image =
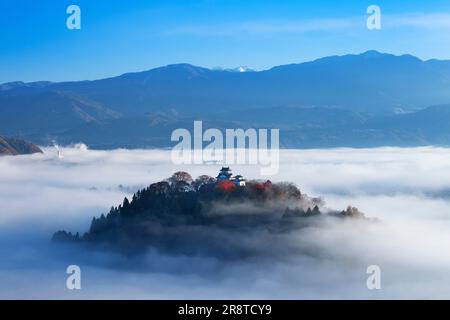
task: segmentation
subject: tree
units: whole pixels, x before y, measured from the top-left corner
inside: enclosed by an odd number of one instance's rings
[[[312,211],[312,215],[320,215],[321,213],[319,208],[316,204],[316,207],[315,205]]]
[[[160,182],[158,182],[151,185],[150,184],[149,191],[150,193],[159,194],[167,194],[170,190],[170,185],[168,182],[164,181]]]
[[[185,182],[189,184],[191,184],[193,181],[192,176],[188,173],[183,171],[179,171],[175,173],[168,179],[171,184],[174,184],[178,182]]]
[[[364,213],[360,212],[356,207],[348,206],[346,210],[341,212],[341,215],[345,216],[343,217],[358,218],[363,218],[365,217]]]
[[[218,189],[225,192],[231,192],[236,190],[236,186],[232,181],[226,180],[222,180],[224,181],[220,181],[217,186]]]
[[[194,188],[197,190],[199,190],[202,186],[215,183],[216,179],[210,176],[206,175],[200,175],[202,176],[197,177],[193,183]]]

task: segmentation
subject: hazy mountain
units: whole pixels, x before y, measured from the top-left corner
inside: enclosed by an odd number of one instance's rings
[[[203,121],[204,130],[211,127],[220,129],[223,133],[228,128],[280,128],[280,145],[284,148],[354,147],[401,146],[443,145],[450,146],[450,130],[447,125],[450,121],[450,105],[441,107],[431,107],[414,113],[375,117],[365,117],[360,114],[337,109],[317,108],[281,108],[254,110],[254,118],[259,120],[251,121],[251,112],[242,112],[242,116],[235,121],[230,114],[221,114],[221,120],[207,119]],[[83,142],[94,148],[107,149],[122,147],[126,148],[169,147],[177,143],[170,141],[171,133],[178,128],[185,128],[193,132],[194,117],[182,117],[153,114],[148,115],[113,119],[100,123],[87,123],[81,126],[68,130],[57,136],[57,142],[63,144]],[[36,137],[34,141],[44,144],[49,142],[47,137],[42,138]]]
[[[0,156],[5,155],[16,155],[23,154],[42,153],[42,150],[38,147],[31,143],[23,140],[10,138],[7,138],[0,136]]]
[[[231,72],[211,70],[186,64],[172,65],[143,72],[128,74],[113,78],[95,81],[55,84],[48,87],[63,90],[75,91],[124,114],[162,111],[173,109],[184,115],[202,115],[218,111],[240,110],[250,108],[315,106],[334,107],[374,114],[390,114],[397,108],[410,109],[422,108],[431,105],[448,103],[450,99],[450,78],[449,67],[440,67],[436,61],[426,62],[411,56],[395,56],[371,51],[360,55],[351,55],[325,58],[310,62],[276,67],[269,70],[258,72]],[[450,61],[438,61],[445,66],[450,65]]]
[[[90,100],[75,93],[69,92],[40,90],[35,88],[22,92],[23,87],[8,91],[9,94],[0,95],[0,126],[2,133],[13,136],[39,137],[56,135],[70,128],[91,122],[99,123],[105,120],[119,117],[119,114],[103,106],[99,103]]]
[[[26,87],[27,88],[42,88],[51,84],[51,82],[45,81],[33,82],[27,83],[20,81],[16,81],[18,82],[12,82],[1,84],[0,85],[0,91],[5,91],[13,89]]]
[[[414,145],[428,142],[450,144],[450,140],[445,123],[448,118],[446,104],[450,104],[450,61],[435,60],[423,61],[410,55],[397,56],[371,51],[358,55],[332,56],[305,63],[280,66],[264,71],[240,72],[236,70],[215,70],[184,64],[177,64],[101,80],[57,83],[43,82],[26,83],[18,82],[0,85],[0,128],[3,133],[47,143],[54,139],[64,143],[84,141],[99,146],[171,146],[169,134],[173,128],[191,127],[194,119],[206,120],[219,128],[264,126],[283,129],[281,139],[285,146],[296,147],[301,146],[382,145],[389,144]],[[435,118],[442,123],[440,136],[432,122]],[[442,106],[423,110],[432,104]]]
[[[415,109],[450,102],[450,61],[441,61],[437,60],[423,61],[410,55],[398,56],[370,51],[363,54],[327,57],[310,62],[280,66],[265,71],[255,72],[238,72],[222,70],[212,70],[186,64],[171,65],[142,72],[130,73],[111,78],[93,81],[69,82],[40,85],[12,85],[13,90],[17,93],[44,91],[57,91],[72,92],[123,114],[138,114],[173,109],[182,114],[189,115],[201,115],[213,112],[257,108],[289,106],[294,107],[311,106],[334,107],[374,114],[391,114],[396,108]],[[3,88],[1,95],[10,94]]]
[[[413,145],[417,144],[426,145],[430,144],[437,145],[450,145],[450,105],[439,105],[427,108],[414,113],[370,119],[366,124],[367,130],[377,131],[381,134],[383,132],[390,132],[394,134],[396,139],[404,142],[409,141],[408,145]]]

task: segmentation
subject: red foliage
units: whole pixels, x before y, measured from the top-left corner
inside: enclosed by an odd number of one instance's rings
[[[231,181],[227,180],[223,180],[218,183],[218,188],[226,192],[231,192],[235,190],[236,189],[236,185]]]
[[[265,185],[261,183],[256,183],[254,187],[256,190],[265,190]]]

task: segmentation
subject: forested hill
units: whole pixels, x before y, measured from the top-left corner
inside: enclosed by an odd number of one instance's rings
[[[177,172],[169,179],[153,184],[146,188],[135,193],[130,202],[126,197],[121,205],[112,207],[109,213],[93,219],[89,231],[83,234],[60,231],[55,233],[52,239],[56,242],[68,242],[115,250],[128,254],[143,252],[147,249],[152,248],[172,254],[201,254],[238,256],[255,254],[250,243],[236,240],[256,233],[265,234],[269,237],[294,229],[298,229],[315,223],[324,218],[360,218],[365,219],[364,215],[355,208],[349,207],[344,211],[325,210],[323,200],[319,198],[312,198],[302,193],[296,185],[284,182],[276,183],[269,181],[247,181],[245,185],[238,186],[235,181],[226,179],[220,180],[207,176],[201,176],[194,180],[186,172]]]

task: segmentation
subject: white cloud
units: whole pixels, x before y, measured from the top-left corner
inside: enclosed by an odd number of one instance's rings
[[[327,31],[347,29],[357,27],[361,19],[356,18],[342,19],[337,18],[335,19],[328,19],[296,20],[277,20],[255,21],[250,21],[209,25],[188,25],[174,28],[165,33],[174,35],[179,34],[185,35],[204,36],[225,36],[248,35],[261,35],[285,33],[300,33],[316,31]]]
[[[187,25],[174,28],[166,31],[167,35],[175,35],[212,36],[228,36],[251,35],[265,35],[285,33],[301,33],[317,31],[328,31],[348,29],[358,27],[358,23],[362,21],[361,18],[332,18],[328,19],[294,20],[275,20],[253,21],[249,21],[208,25]]]
[[[450,29],[450,13],[407,13],[409,14],[393,15],[386,15],[386,23],[385,27],[413,27],[427,29]]]
[[[366,22],[368,15],[328,18],[322,18],[295,20],[254,20],[203,25],[205,24],[198,24],[184,25],[167,30],[164,34],[171,35],[212,36],[237,36],[248,35],[252,36],[261,35],[294,34],[299,34],[311,32],[319,32],[323,31],[327,32],[358,31],[367,31]],[[450,28],[450,13],[419,13],[385,14],[382,7],[382,29],[387,30],[395,28],[409,28],[432,29],[445,30]]]

